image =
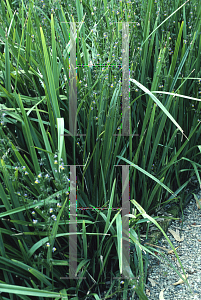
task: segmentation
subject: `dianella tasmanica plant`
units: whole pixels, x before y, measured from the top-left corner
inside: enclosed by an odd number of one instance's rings
[[[90,1],[71,0],[65,1],[6,1],[0,2],[0,167],[0,260],[1,276],[0,290],[3,299],[32,299],[34,295],[40,299],[148,299],[145,292],[150,255],[155,255],[154,248],[143,242],[143,237],[150,238],[149,223],[154,224],[163,234],[180,262],[178,255],[163,229],[158,224],[154,213],[167,204],[180,203],[190,179],[195,174],[200,186],[200,132],[200,107],[201,81],[200,64],[201,42],[201,9],[197,0],[162,1]],[[182,274],[175,270],[181,278]]]

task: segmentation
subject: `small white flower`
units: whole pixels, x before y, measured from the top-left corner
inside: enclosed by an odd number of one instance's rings
[[[93,67],[93,65],[92,61],[90,61],[88,66],[91,68]]]
[[[33,223],[35,224],[39,221],[38,220],[33,219]]]

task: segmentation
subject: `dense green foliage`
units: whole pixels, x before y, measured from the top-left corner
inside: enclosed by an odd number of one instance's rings
[[[153,248],[142,244],[142,232],[149,238],[149,221],[159,226],[153,214],[163,206],[172,203],[180,203],[186,187],[193,175],[197,176],[200,186],[201,150],[200,132],[201,106],[200,100],[201,88],[200,58],[201,54],[201,9],[197,0],[133,1],[80,0],[54,1],[1,1],[0,6],[0,137],[1,141],[0,148],[0,267],[3,272],[0,276],[0,299],[42,299],[46,297],[57,299],[101,299],[103,290],[107,292],[104,299],[114,296],[128,300],[128,292],[133,298],[147,299],[145,291],[149,254],[154,255]],[[124,287],[116,277],[120,277],[122,257],[121,252],[121,228],[122,218],[119,210],[93,210],[89,209],[77,211],[78,266],[77,274],[87,279],[67,280],[59,279],[69,274],[69,209],[70,165],[85,165],[77,168],[77,207],[121,207],[122,184],[120,163],[130,165],[129,171],[131,208],[130,225],[130,236],[132,247],[130,259],[130,270],[133,280],[125,280]],[[118,67],[122,62],[122,22],[129,22],[129,49],[131,130],[133,137],[113,136],[121,131],[121,105],[122,69]],[[69,133],[69,79],[70,25],[72,21],[77,22],[77,37],[76,42],[77,70],[78,132],[87,136],[59,136]]]

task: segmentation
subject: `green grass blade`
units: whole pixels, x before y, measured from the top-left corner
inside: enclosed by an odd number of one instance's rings
[[[11,293],[17,295],[28,295],[38,297],[47,297],[45,298],[55,297],[60,298],[61,296],[61,294],[60,293],[52,292],[44,290],[39,290],[39,289],[23,287],[15,285],[4,284],[0,283],[0,292],[9,293]]]
[[[62,118],[57,118],[57,124],[58,140],[58,160],[59,164],[62,157],[64,164],[67,164],[66,157],[66,153],[64,139],[64,135],[63,137],[64,131],[64,119]],[[59,171],[60,173],[60,168]]]
[[[163,105],[147,88],[135,80],[133,79],[129,79],[133,82],[146,93],[152,98],[152,99],[163,111],[177,127],[182,133],[187,138],[183,132],[182,128],[180,126],[174,119],[171,115]]]
[[[30,129],[30,126],[31,124],[28,118],[27,117],[21,98],[19,94],[17,95],[15,91],[15,96],[20,108],[23,116],[24,124],[22,124],[22,128],[25,129],[25,137],[28,149],[29,149],[30,155],[31,155],[35,170],[36,175],[37,174],[41,173],[40,167],[39,165],[37,156],[35,151],[32,137]]]
[[[130,165],[134,167],[138,170],[142,172],[142,173],[146,175],[150,178],[152,179],[159,184],[170,193],[173,194],[175,193],[165,185],[155,177],[146,171],[144,170],[140,167],[134,164],[128,160],[121,156],[116,156],[121,159]]]
[[[45,145],[46,151],[50,152],[48,153],[48,155],[49,160],[52,170],[52,171],[55,177],[55,179],[58,179],[58,176],[57,172],[54,172],[55,165],[54,164],[54,159],[49,153],[52,153],[52,150],[50,146],[49,141],[47,137],[43,123],[37,108],[36,109],[37,114],[38,118],[38,119],[42,133],[43,138]]]
[[[53,108],[53,112],[55,120],[57,119],[55,118],[60,118],[60,113],[57,98],[55,88],[56,90],[53,73],[50,65],[50,61],[49,58],[45,41],[45,39],[42,27],[40,27],[41,38],[42,42],[44,56],[45,62],[45,67],[48,80],[47,88],[48,90],[49,98],[51,99],[51,103]],[[52,25],[53,27],[53,22]]]

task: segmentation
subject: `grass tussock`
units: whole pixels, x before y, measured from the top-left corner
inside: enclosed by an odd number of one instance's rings
[[[174,247],[158,223],[154,213],[167,205],[182,205],[185,189],[195,174],[201,187],[200,171],[201,165],[200,153],[201,87],[200,57],[201,53],[201,9],[198,0],[184,1],[142,1],[71,0],[65,1],[10,1],[0,1],[0,157],[0,267],[2,271],[0,278],[1,299],[85,299],[148,299],[145,292],[150,255],[155,255],[155,249],[143,243],[142,234],[150,237],[149,224],[153,224],[161,230],[180,261]],[[77,113],[77,136],[70,135],[71,110],[69,104],[71,75],[69,78],[73,47],[70,21],[78,32],[75,36],[76,54]],[[68,279],[71,259],[69,251],[71,226],[77,223],[77,265],[76,274],[86,279]],[[125,188],[121,164],[129,166],[129,175],[126,180],[129,184],[130,214],[123,215],[120,209]],[[130,136],[119,135],[123,133],[124,95],[129,95],[129,124]],[[122,235],[125,242],[130,239],[129,264],[125,263],[125,258],[122,254]],[[122,46],[125,22],[129,23],[129,45]],[[70,200],[76,183],[77,208],[75,217]],[[126,264],[129,279],[120,280]],[[129,230],[122,231],[122,224],[129,218]],[[129,68],[122,76],[124,62],[128,62]],[[122,77],[127,76],[127,85],[123,85]],[[76,166],[76,176],[71,166]],[[182,274],[175,270],[181,279]]]

